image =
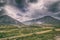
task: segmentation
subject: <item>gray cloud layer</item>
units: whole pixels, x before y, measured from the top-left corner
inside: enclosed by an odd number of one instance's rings
[[[43,16],[46,16],[49,15],[49,16],[60,17],[60,1],[59,0],[20,0],[18,1],[19,3],[16,2],[17,0],[14,3],[16,4],[14,7],[17,6],[17,9],[19,8],[19,10],[20,12],[19,13],[16,13],[18,16],[22,15],[21,19],[22,18],[22,20],[25,20],[26,21],[27,19],[38,18]],[[17,10],[14,8],[14,10]],[[19,17],[17,18],[20,19]],[[12,15],[12,12],[11,15]],[[19,15],[18,14],[19,14]],[[23,18],[22,17],[23,17]]]
[[[34,2],[29,4],[28,2],[24,5],[28,4],[29,5],[26,9],[28,8],[32,13],[30,13],[32,18],[35,18],[46,15],[51,15],[49,16],[54,15],[55,15],[55,13],[57,13],[60,11],[60,1],[58,0],[37,0],[33,1],[35,0],[30,0],[30,2]],[[35,1],[36,3],[34,3]],[[24,1],[23,0],[23,2],[24,2]],[[36,2],[36,1],[37,1],[38,2]],[[22,4],[23,4],[23,3],[22,2]],[[30,7],[29,8],[29,6],[30,6]],[[36,8],[33,8],[34,7]],[[57,14],[58,15],[60,14]]]

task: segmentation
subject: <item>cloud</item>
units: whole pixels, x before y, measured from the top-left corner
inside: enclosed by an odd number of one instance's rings
[[[57,2],[56,2],[50,5],[48,9],[49,11],[55,13],[59,11],[60,11],[60,7],[59,9],[60,5],[59,7],[60,1],[59,1]]]
[[[53,8],[54,5],[51,7],[51,5],[59,1],[58,0],[39,0],[37,2],[34,3],[28,2],[28,0],[25,0],[25,1],[23,0],[19,7],[16,7],[17,5],[16,6],[9,5],[5,6],[5,9],[8,12],[7,15],[11,16],[13,18],[19,21],[26,21],[26,20],[30,20],[35,18],[38,18],[42,16],[46,16],[49,15],[49,16],[54,16],[56,14],[52,11],[54,8]],[[21,8],[21,6],[23,5],[23,8]],[[21,5],[21,4],[23,4]],[[51,10],[51,9],[53,9]],[[27,6],[28,5],[28,6]],[[20,8],[19,7],[20,7]],[[55,9],[56,10],[56,9]]]

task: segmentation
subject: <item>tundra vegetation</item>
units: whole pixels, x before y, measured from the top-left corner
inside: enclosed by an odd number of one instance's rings
[[[0,40],[55,40],[55,38],[54,37],[58,34],[60,33],[59,29],[60,31],[59,27],[60,28],[59,26],[57,26],[50,27],[50,25],[26,25],[22,27],[19,27],[11,25],[0,25]],[[45,27],[44,28],[44,26],[45,26]]]

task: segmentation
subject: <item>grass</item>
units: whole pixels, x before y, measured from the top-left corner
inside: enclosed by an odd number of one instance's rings
[[[22,31],[20,32],[25,34],[37,32],[48,30],[51,30],[48,28],[49,29],[43,28],[21,28],[20,30]]]
[[[0,32],[0,38],[11,37],[12,36],[19,35],[19,34],[18,30],[14,30],[13,32],[13,30],[10,32]]]
[[[60,31],[56,31],[56,35],[60,35]]]
[[[19,28],[15,26],[9,25],[10,26],[6,25],[0,25],[0,38],[2,38],[14,36],[25,34],[33,33],[42,31],[49,30],[51,29],[49,28],[38,28],[34,27],[36,28],[31,27],[23,28]]]
[[[30,36],[26,36],[26,37],[16,37],[16,38],[9,39],[9,40],[54,40],[54,37],[57,33],[60,33],[60,32],[57,32],[55,31],[56,28],[42,28],[40,27],[40,28],[39,27],[26,27],[27,28],[23,27],[23,28],[19,28],[15,26],[12,26],[12,25],[0,25],[0,40],[1,38],[13,37],[13,36],[20,36],[20,35],[25,35],[26,34],[34,33],[33,35]],[[39,35],[39,34],[35,34],[36,32],[42,32],[42,31],[46,31],[46,30],[53,30],[51,32],[45,33],[44,34],[41,34]],[[8,39],[7,40],[8,40]]]
[[[48,32],[50,33],[47,33],[39,35],[33,34],[32,36],[22,37],[14,38],[9,40],[54,40],[54,33],[52,32]]]

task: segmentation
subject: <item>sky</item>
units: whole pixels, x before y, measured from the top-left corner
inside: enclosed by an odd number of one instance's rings
[[[8,0],[6,6],[5,4],[5,9],[7,13],[6,14],[11,17],[21,22],[34,19],[43,17],[44,16],[52,16],[56,18],[56,19],[60,19],[60,1],[58,0],[19,0],[19,4],[18,2],[15,1],[17,0],[11,0],[13,1],[9,0]]]

